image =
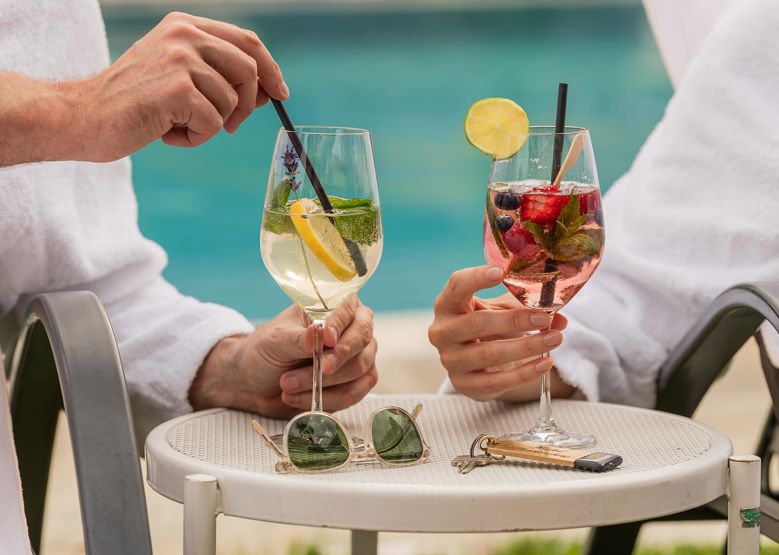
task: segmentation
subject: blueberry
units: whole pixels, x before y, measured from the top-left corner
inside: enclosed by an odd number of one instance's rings
[[[496,194],[494,203],[496,207],[502,210],[514,210],[518,208],[520,204],[519,196],[509,191],[503,191]]]
[[[496,226],[501,232],[505,232],[509,230],[514,224],[514,220],[511,216],[507,215],[501,215],[496,218]]]
[[[604,223],[603,215],[603,211],[599,208],[595,213],[594,217],[595,221],[599,226],[603,227]]]

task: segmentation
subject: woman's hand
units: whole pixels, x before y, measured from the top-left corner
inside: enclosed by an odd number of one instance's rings
[[[499,285],[503,278],[503,270],[496,267],[482,266],[456,271],[450,278],[434,305],[435,318],[428,332],[430,341],[439,351],[441,361],[448,372],[450,380],[457,391],[477,400],[485,400],[514,398],[510,394],[522,385],[536,380],[542,374],[552,369],[553,363],[550,357],[540,358],[541,354],[551,351],[562,343],[562,331],[568,322],[562,315],[551,316],[540,310],[527,309],[511,296],[507,295],[490,300],[479,299],[473,295],[478,291]],[[529,335],[528,332],[546,330],[542,333]]]

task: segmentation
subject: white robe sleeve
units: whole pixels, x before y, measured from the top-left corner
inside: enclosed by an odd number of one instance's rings
[[[718,293],[737,283],[779,279],[779,109],[776,102],[779,74],[775,53],[779,48],[779,12],[771,0],[754,0],[736,9],[711,33],[690,66],[664,116],[643,147],[629,172],[615,184],[604,199],[606,242],[604,260],[590,281],[563,312],[571,321],[562,346],[552,353],[563,380],[580,388],[589,399],[653,406],[658,369],[675,345]]]
[[[133,412],[137,440],[141,443],[152,428],[165,420],[190,412],[192,408],[188,401],[188,391],[196,373],[206,356],[217,342],[227,336],[251,333],[254,328],[244,317],[234,310],[216,304],[204,303],[180,293],[159,276],[148,284],[104,305],[115,333],[124,370]]]

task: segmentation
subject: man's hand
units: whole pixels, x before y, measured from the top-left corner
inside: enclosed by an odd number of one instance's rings
[[[160,138],[168,145],[191,147],[202,144],[223,129],[233,133],[256,107],[267,103],[269,98],[286,99],[289,93],[278,65],[255,33],[230,24],[181,13],[171,13],[107,69],[87,80],[52,83],[0,71],[0,127],[7,131],[0,142],[0,165],[48,160],[112,161],[128,155]]]
[[[313,349],[314,329],[305,313],[295,305],[258,327],[252,335],[231,337],[222,340],[212,350],[201,367],[190,389],[189,399],[195,409],[215,407],[232,407],[276,418],[287,418],[300,411],[310,409],[312,377],[311,357]],[[323,400],[325,411],[336,411],[347,407],[361,400],[379,380],[375,362],[377,343],[373,335],[373,313],[353,296],[330,317],[324,333]]]
[[[518,399],[527,395],[523,384],[537,380],[540,375],[552,369],[553,362],[549,357],[541,358],[541,354],[549,351],[562,344],[562,331],[568,322],[560,315],[550,316],[543,311],[527,309],[509,295],[490,300],[483,300],[473,296],[477,291],[501,284],[503,273],[500,268],[483,266],[459,270],[453,274],[434,304],[435,319],[429,329],[429,341],[438,349],[442,363],[447,370],[452,384],[459,392],[477,400]],[[549,330],[539,334],[527,335],[528,331]],[[557,390],[563,394],[571,394],[558,385]],[[554,377],[553,383],[562,383]]]

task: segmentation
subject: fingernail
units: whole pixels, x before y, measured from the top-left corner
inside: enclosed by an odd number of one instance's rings
[[[545,357],[537,362],[534,366],[534,370],[538,373],[543,373],[549,370],[551,366],[551,359]]]
[[[562,341],[562,333],[555,331],[551,331],[542,335],[542,340],[545,345],[550,346],[554,346],[560,344]]]
[[[328,373],[334,373],[336,369],[337,359],[335,355],[329,354],[325,356],[325,368],[322,370]]]
[[[294,390],[298,388],[299,384],[299,383],[298,379],[294,377],[290,377],[285,380],[284,385],[284,389],[290,390]]]
[[[551,318],[549,315],[541,313],[536,313],[531,315],[529,319],[531,324],[539,327],[548,326],[551,322]]]
[[[285,404],[290,405],[294,405],[297,403],[298,397],[297,395],[291,395],[286,393],[282,393],[282,400]]]
[[[334,338],[334,341],[337,342],[338,340],[338,332],[336,328],[337,327],[331,326],[330,328]]]
[[[281,91],[283,96],[288,97],[290,92],[288,87],[286,83],[284,82],[282,82],[281,87]]]
[[[498,267],[492,267],[487,270],[486,275],[487,279],[492,280],[490,281],[495,281],[499,280],[503,278],[503,270]]]

